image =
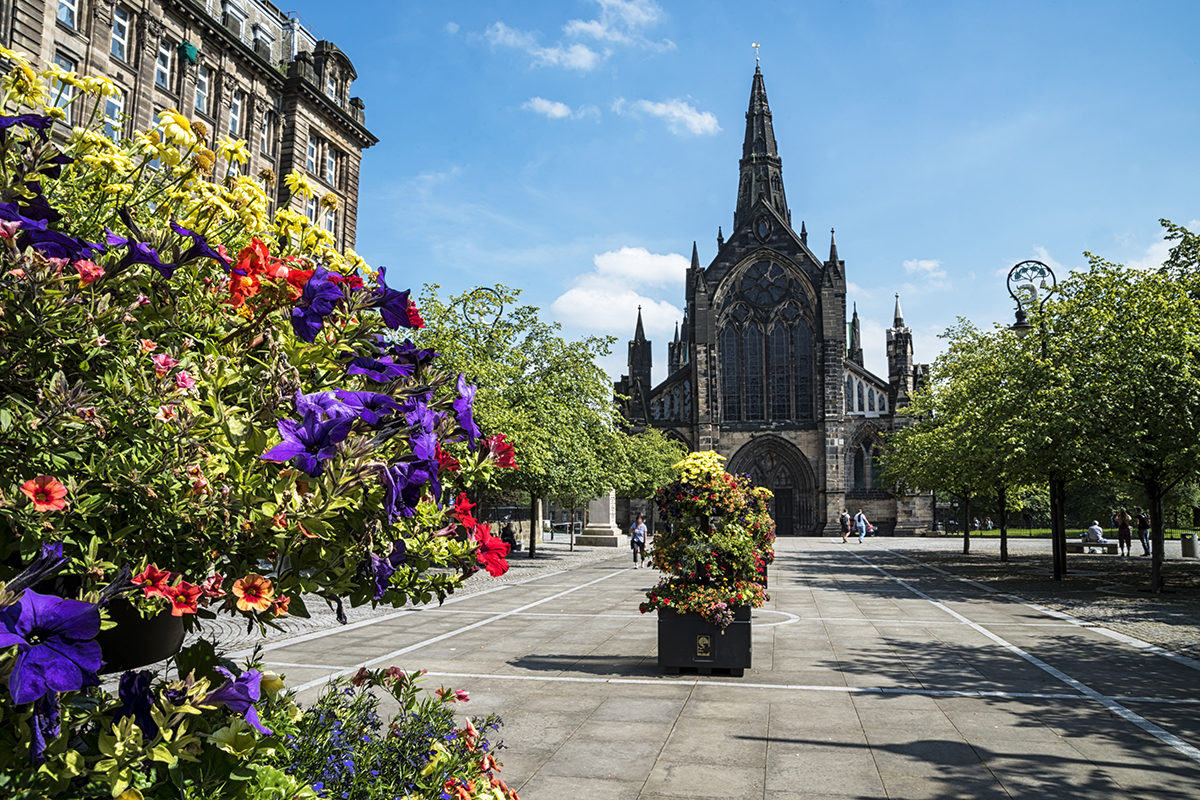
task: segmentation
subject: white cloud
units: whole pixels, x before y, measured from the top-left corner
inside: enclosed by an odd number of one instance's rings
[[[522,106],[523,109],[529,110],[552,119],[561,119],[570,117],[572,114],[571,108],[563,102],[548,100],[537,95],[526,102]]]
[[[665,288],[676,294],[683,281],[689,262],[682,254],[655,254],[644,248],[629,246],[596,254],[593,258],[594,270],[577,276],[573,287],[558,297],[551,305],[551,311],[565,324],[592,332],[628,337],[632,332],[638,306],[642,308],[643,323],[648,337],[673,335],[675,325],[682,317],[682,310],[671,303],[648,296],[645,291],[652,288]]]
[[[721,130],[715,115],[710,112],[698,110],[690,104],[680,99],[673,99],[662,102],[656,102],[645,100],[627,101],[622,96],[613,102],[612,109],[617,114],[631,113],[636,115],[644,114],[664,119],[670,131],[675,134],[714,135]]]
[[[674,49],[675,43],[667,39],[654,43],[643,35],[642,30],[661,21],[664,15],[660,6],[650,0],[595,0],[601,6],[599,19],[587,20],[573,19],[564,26],[564,34],[571,37],[589,37],[602,42],[660,51]]]
[[[452,35],[457,33],[460,29],[459,24],[453,21],[448,21],[444,26],[444,31],[448,34]]]
[[[524,51],[531,57],[534,66],[556,66],[583,71],[595,69],[607,54],[602,54],[580,43],[566,45],[558,44],[551,47],[540,46],[536,34],[510,27],[502,22],[495,22],[485,30],[484,36],[494,46],[510,47]]]
[[[534,97],[524,103],[521,107],[552,119],[580,118],[598,116],[600,110],[591,105],[584,105],[574,109],[562,102],[550,100],[540,97]]]
[[[1067,272],[1067,268],[1051,256],[1046,248],[1040,245],[1036,245],[1033,249],[1037,260],[1041,261],[1051,268],[1060,279],[1065,277]]]
[[[943,288],[948,285],[946,269],[942,265],[940,260],[934,259],[908,259],[902,262],[907,275],[912,275],[923,282],[925,288],[930,289]]]

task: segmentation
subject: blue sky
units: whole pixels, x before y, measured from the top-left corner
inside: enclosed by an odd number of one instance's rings
[[[314,0],[295,0],[290,7],[321,37],[337,43],[354,62],[370,129],[382,140],[363,157],[357,250],[400,288],[434,282],[449,292],[497,282],[517,286],[570,336],[596,332],[620,337],[605,368],[619,374],[639,302],[654,346],[656,380],[665,375],[666,342],[683,310],[683,270],[695,239],[704,265],[715,256],[717,228],[731,226],[746,108],[758,42],[793,222],[806,221],[814,251],[824,258],[832,226],[863,325],[867,366],[886,375],[883,338],[898,291],[921,361],[931,361],[942,345],[937,336],[961,314],[984,326],[1013,316],[1003,277],[1016,261],[1037,257],[1060,271],[1082,265],[1084,249],[1127,264],[1159,264],[1166,252],[1157,219],[1165,217],[1200,230],[1200,69],[1196,58],[1200,2],[759,2],[753,5],[711,0],[561,0],[557,2],[350,2],[344,14]]]

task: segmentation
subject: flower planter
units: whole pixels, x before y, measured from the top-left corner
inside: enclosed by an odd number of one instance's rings
[[[168,610],[148,619],[143,618],[131,604],[123,600],[113,600],[107,607],[111,619],[117,623],[115,627],[101,631],[97,638],[104,663],[101,673],[114,673],[152,664],[170,657],[181,649],[185,633],[182,617],[172,616]]]
[[[665,673],[677,673],[683,669],[694,669],[698,672],[706,674],[714,670],[728,670],[730,675],[740,678],[751,665],[751,609],[749,605],[734,606],[734,621],[722,631],[719,627],[695,613],[681,614],[669,608],[660,608],[658,624],[658,663]]]

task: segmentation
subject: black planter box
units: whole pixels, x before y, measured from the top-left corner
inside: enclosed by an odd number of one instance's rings
[[[658,659],[660,668],[669,673],[676,673],[683,669],[695,670],[703,675],[715,671],[728,671],[733,677],[741,677],[751,665],[751,609],[749,605],[734,606],[734,621],[722,631],[718,626],[693,613],[681,614],[671,609],[660,608],[658,622]]]

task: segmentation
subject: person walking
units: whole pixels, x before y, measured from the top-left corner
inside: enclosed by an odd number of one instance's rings
[[[854,518],[854,522],[857,530],[858,538],[858,542],[862,543],[866,535],[869,523],[864,513],[862,508],[859,508]]]
[[[848,510],[844,508],[839,517],[840,526],[842,537],[842,543],[847,543],[848,537],[851,532],[851,516]]]
[[[635,524],[630,528],[632,550],[634,567],[639,568],[640,562],[644,562],[647,531],[643,515],[639,514],[636,518]]]
[[[1135,510],[1137,530],[1143,549],[1142,557],[1151,555],[1150,533],[1151,523],[1149,514],[1144,511],[1141,507],[1136,507]]]
[[[1122,508],[1115,515],[1118,536],[1119,554],[1127,557],[1131,555],[1131,525],[1133,518],[1126,510]]]

